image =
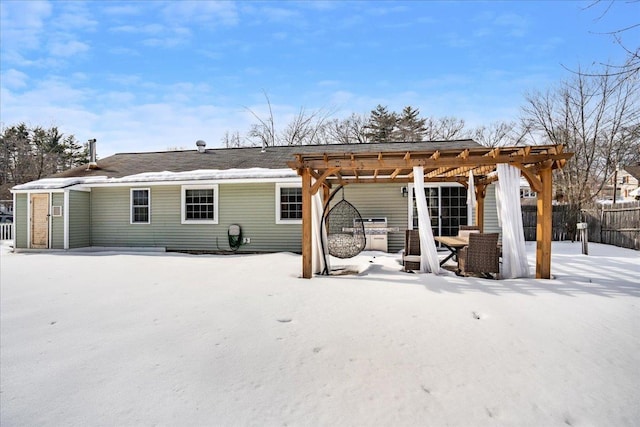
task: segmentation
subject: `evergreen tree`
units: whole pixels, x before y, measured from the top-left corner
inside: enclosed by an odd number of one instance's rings
[[[366,132],[365,134],[369,142],[375,143],[378,142],[389,142],[393,140],[394,134],[398,120],[396,113],[388,111],[386,106],[378,105],[376,109],[372,110],[366,127]]]
[[[395,139],[401,141],[409,141],[413,142],[418,141],[422,141],[426,132],[426,126],[425,128],[426,119],[418,117],[420,116],[419,110],[407,105],[403,110],[397,121],[397,128],[395,132]]]
[[[16,185],[45,177],[88,162],[88,145],[81,146],[72,134],[65,137],[55,126],[47,129],[39,126],[30,129],[23,123],[2,129],[0,136],[1,147],[0,152],[0,199],[11,199],[10,188]]]

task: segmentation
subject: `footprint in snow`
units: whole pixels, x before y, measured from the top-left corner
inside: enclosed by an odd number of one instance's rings
[[[281,318],[277,319],[278,322],[283,323],[287,323],[291,322],[292,319],[290,318]]]

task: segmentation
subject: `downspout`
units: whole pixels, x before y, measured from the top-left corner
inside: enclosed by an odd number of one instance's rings
[[[13,211],[14,219],[12,227],[13,237],[12,235],[13,245],[13,250],[15,253],[17,246],[17,195],[14,191],[13,196]]]
[[[31,210],[31,192],[26,192],[27,202],[27,238],[26,247],[31,250],[31,224],[32,220],[31,217],[32,215]]]
[[[48,195],[49,199],[48,208],[47,218],[48,224],[48,249],[52,249],[52,241],[53,243],[52,234],[52,227],[53,219],[52,215],[51,208],[53,201],[53,193],[50,191]]]
[[[64,249],[67,250],[69,249],[69,217],[70,191],[67,189],[64,190],[63,207],[63,223],[64,245]]]

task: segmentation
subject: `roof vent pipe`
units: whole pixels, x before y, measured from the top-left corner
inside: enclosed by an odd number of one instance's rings
[[[196,143],[197,149],[199,153],[203,153],[205,152],[206,142],[202,140],[197,140]]]
[[[94,138],[88,140],[89,148],[89,154],[90,160],[88,165],[88,169],[97,169],[97,164],[96,157],[97,159],[96,150],[96,139]]]
[[[265,153],[266,151],[266,144],[264,139],[262,139],[262,146],[261,153]]]

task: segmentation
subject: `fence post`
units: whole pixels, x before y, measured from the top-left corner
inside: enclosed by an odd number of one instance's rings
[[[587,223],[585,222],[581,222],[576,224],[576,229],[577,229],[579,233],[579,237],[582,243],[582,253],[586,255],[588,255],[588,232]]]

